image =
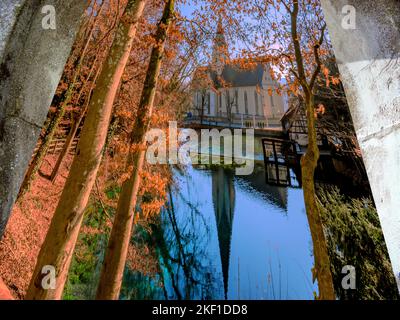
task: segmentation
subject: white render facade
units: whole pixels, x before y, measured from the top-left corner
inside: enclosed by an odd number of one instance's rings
[[[249,66],[244,67],[238,63],[230,62],[228,46],[225,37],[222,21],[219,21],[214,42],[212,58],[208,66],[200,67],[196,70],[193,80],[193,99],[190,112],[195,121],[210,125],[226,125],[230,127],[251,127],[255,128],[282,127],[280,121],[285,112],[283,97],[277,94],[278,83],[271,78],[269,65],[252,61]]]
[[[239,127],[251,127],[258,128],[277,127],[281,126],[280,121],[285,111],[283,97],[276,92],[278,86],[276,82],[272,80],[266,66],[259,65],[253,70],[243,70],[237,69],[232,72],[234,67],[229,67],[229,71],[221,73],[221,76],[227,84],[219,89],[215,88],[202,88],[194,92],[192,112],[196,118],[203,118],[203,122],[229,122]]]

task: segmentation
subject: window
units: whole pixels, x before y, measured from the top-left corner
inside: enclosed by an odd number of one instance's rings
[[[259,112],[259,106],[258,95],[257,91],[254,92],[255,104],[255,114],[257,115],[261,114]]]
[[[273,115],[274,113],[274,108],[275,110],[274,101],[274,94],[272,93],[273,94],[269,96],[271,97],[269,97],[271,101],[271,109]]]
[[[218,93],[215,93],[215,101],[214,99],[215,105],[215,114],[217,114],[219,109],[217,108],[219,108],[218,105]]]
[[[219,92],[215,93],[216,97],[215,104],[216,104],[216,108],[215,113],[218,115],[220,111],[219,98],[219,93],[217,93]]]
[[[211,110],[211,96],[209,91],[207,94],[207,103],[206,101],[207,105],[207,114],[209,114],[210,116]]]
[[[201,94],[198,90],[196,93],[196,98],[195,107],[198,113],[200,114],[201,112]]]
[[[226,92],[226,107],[227,113],[231,113],[232,109],[232,107],[230,97],[230,92],[228,89]]]
[[[244,95],[244,101],[245,109],[245,113],[246,115],[250,114],[248,112],[248,100],[247,93],[245,90]]]
[[[221,116],[222,112],[222,93],[219,93],[219,108],[218,112]]]
[[[238,98],[239,100],[238,95],[238,90],[235,90],[235,101],[236,113],[239,114],[239,107]]]

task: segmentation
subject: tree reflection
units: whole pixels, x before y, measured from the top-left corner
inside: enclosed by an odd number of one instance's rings
[[[204,244],[208,239],[209,227],[206,223],[202,213],[190,199],[185,199],[181,192],[177,192],[170,188],[169,193],[169,202],[160,218],[160,225],[152,225],[155,244],[158,248],[159,259],[162,269],[164,285],[171,290],[167,290],[167,299],[202,299],[207,300],[220,298],[215,271],[210,268],[207,262],[208,253]],[[176,197],[180,197],[179,204],[183,204],[186,212],[183,217],[177,214],[178,209],[174,206]]]

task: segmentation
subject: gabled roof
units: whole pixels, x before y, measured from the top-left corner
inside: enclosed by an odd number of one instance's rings
[[[229,87],[237,87],[258,86],[262,89],[262,83],[264,75],[267,69],[266,64],[260,63],[249,64],[244,67],[239,63],[231,63],[224,66],[221,75],[218,75],[217,71],[211,66],[200,66],[195,70],[193,78],[193,84],[197,87],[209,87],[214,86],[214,88]]]
[[[286,129],[287,130],[297,118],[300,113],[300,106],[297,104],[292,104],[282,117],[281,120],[281,122],[285,130]]]
[[[211,77],[216,88],[226,85],[236,87],[257,86],[262,87],[262,83],[263,77],[265,70],[265,66],[259,63],[255,65],[257,66],[242,68],[237,64],[233,64],[225,65],[222,72],[219,77],[215,71],[211,71]]]

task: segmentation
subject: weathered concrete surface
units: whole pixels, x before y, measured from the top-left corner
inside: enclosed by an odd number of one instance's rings
[[[2,235],[21,183],[38,138],[71,48],[83,13],[88,4],[86,0],[0,0],[0,7],[0,151],[0,239]],[[56,11],[56,30],[43,30],[42,25],[42,19],[46,16],[40,12],[44,5],[53,5]]]
[[[357,0],[322,0],[322,6],[337,60],[358,138],[361,148],[375,202],[399,289],[400,291],[400,0],[377,0],[373,1]],[[344,30],[341,23],[344,16],[341,9],[348,4],[354,6],[356,10],[356,30]]]
[[[18,13],[21,7],[25,0],[1,0],[3,1],[0,6],[0,58],[2,56],[10,35],[15,24]]]

